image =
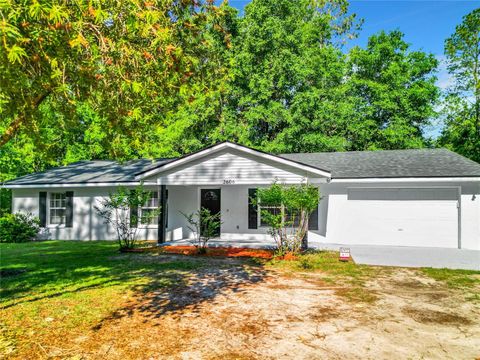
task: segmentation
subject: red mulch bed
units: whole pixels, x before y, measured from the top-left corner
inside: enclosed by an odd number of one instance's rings
[[[207,248],[206,253],[202,256],[211,256],[234,257],[243,257],[258,258],[269,259],[273,257],[273,251],[269,250],[259,249],[244,248],[226,247],[216,247],[214,248]],[[164,246],[160,248],[161,252],[171,254],[194,255],[198,255],[197,247],[191,246]]]

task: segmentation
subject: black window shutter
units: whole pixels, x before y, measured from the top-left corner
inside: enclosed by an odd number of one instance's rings
[[[42,227],[46,227],[47,219],[47,192],[39,192],[39,214],[40,226]]]
[[[308,225],[308,229],[311,230],[318,230],[318,205],[310,215]]]
[[[138,208],[136,205],[132,205],[130,208],[130,227],[135,228],[137,227],[138,221]],[[135,194],[135,190],[131,190],[132,195],[134,192]]]
[[[165,193],[166,194],[166,198],[165,211],[166,221],[165,219],[166,225],[165,225],[168,229],[168,188]]]
[[[65,226],[69,228],[73,226],[73,206],[74,206],[73,202],[74,192],[72,191],[67,191],[66,194],[66,221]]]
[[[251,229],[257,229],[258,227],[258,212],[257,205],[253,203],[257,196],[257,189],[255,188],[252,188],[248,189],[248,228]]]

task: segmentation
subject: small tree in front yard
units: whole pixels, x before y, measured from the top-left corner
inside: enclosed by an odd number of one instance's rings
[[[318,206],[320,195],[318,189],[310,184],[293,185],[289,186],[275,183],[268,188],[260,188],[257,192],[257,199],[254,200],[260,208],[260,214],[263,223],[266,223],[269,227],[269,233],[273,238],[277,246],[277,251],[280,256],[290,252],[295,254],[308,247],[306,235],[308,231],[308,220],[311,214]]]
[[[187,227],[191,230],[194,235],[193,244],[197,249],[198,253],[202,254],[206,252],[208,241],[216,235],[218,227],[221,225],[220,214],[221,213],[213,214],[207,209],[202,207],[201,209],[193,213],[189,214],[181,213],[185,218],[188,223]]]
[[[137,224],[138,226],[139,217],[137,212],[132,212],[132,209],[137,209],[146,204],[151,197],[151,191],[145,190],[143,185],[139,185],[136,189],[127,189],[123,187],[119,187],[114,193],[110,193],[108,197],[100,200],[100,206],[94,206],[98,215],[103,218],[105,223],[112,226],[116,232],[118,242],[121,250],[134,248],[136,244]],[[157,216],[160,209],[142,215],[142,222],[149,222],[143,217],[147,216],[150,218]]]

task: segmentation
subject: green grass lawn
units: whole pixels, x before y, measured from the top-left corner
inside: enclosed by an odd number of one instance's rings
[[[147,254],[118,253],[118,243],[103,241],[88,242],[70,241],[48,241],[19,244],[0,244],[0,266],[2,274],[0,296],[0,353],[8,351],[9,347],[14,347],[24,339],[35,337],[54,337],[67,332],[76,331],[80,332],[98,322],[125,302],[131,296],[146,292],[152,288],[160,288],[180,284],[188,274],[207,265],[205,260],[177,257],[162,261],[152,260],[152,256]]]
[[[158,261],[147,261],[139,255],[130,253],[122,254],[118,252],[118,244],[114,242],[100,241],[90,242],[68,241],[48,241],[42,242],[19,244],[2,244],[0,249],[1,267],[3,273],[0,294],[0,303],[3,308],[49,298],[69,298],[81,295],[82,291],[89,290],[96,290],[100,292],[116,292],[148,284],[154,279],[156,285],[168,285],[173,281],[177,281],[181,274],[198,267],[202,266],[202,261],[193,262],[188,259],[164,262]]]

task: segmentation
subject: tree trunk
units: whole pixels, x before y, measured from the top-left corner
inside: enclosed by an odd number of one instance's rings
[[[22,114],[17,116],[14,120],[1,136],[0,139],[0,147],[4,146],[7,142],[11,140],[18,132],[20,128],[27,120],[26,114]],[[43,101],[47,98],[51,91],[49,90],[35,98],[30,106],[32,110],[36,110]]]
[[[303,224],[304,230],[303,228],[304,234],[302,238],[301,250],[304,251],[308,250],[308,229],[309,215],[308,217],[304,211],[302,214],[302,215],[304,218]]]

